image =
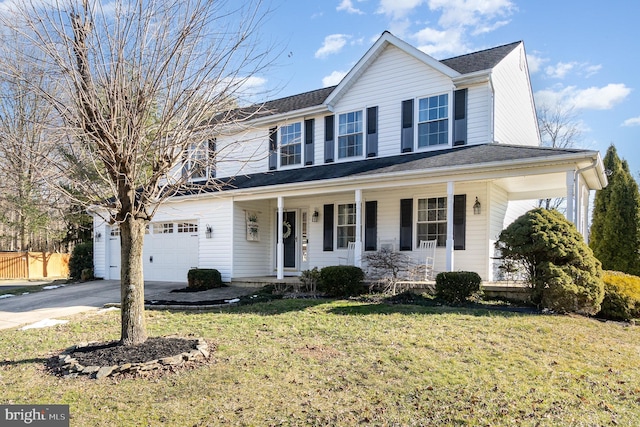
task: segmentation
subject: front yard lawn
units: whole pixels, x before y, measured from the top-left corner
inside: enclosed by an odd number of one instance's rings
[[[294,300],[285,299],[209,312],[147,311],[148,332],[153,336],[176,334],[203,337],[217,347],[208,365],[150,378],[64,379],[44,373],[44,364],[49,354],[83,341],[109,341],[119,337],[119,311],[73,317],[72,322],[46,329],[0,331],[0,404],[70,404],[72,426],[358,425],[490,425],[563,426],[637,425],[640,411],[640,327],[584,318],[455,308],[314,299]]]

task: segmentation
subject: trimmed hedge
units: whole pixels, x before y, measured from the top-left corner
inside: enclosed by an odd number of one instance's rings
[[[636,318],[640,318],[640,277],[627,274],[615,271],[603,271],[603,279],[605,286],[605,292],[604,299],[601,305],[601,309],[597,316],[615,320],[627,320]]]
[[[436,277],[436,297],[440,298],[448,303],[454,304],[458,304],[463,302],[474,293],[480,291],[481,278],[476,272],[470,272],[460,271],[458,272],[445,272],[439,273]]]
[[[188,271],[188,288],[202,290],[224,287],[224,284],[222,281],[220,272],[215,269],[192,269]]]
[[[93,242],[83,242],[75,246],[69,260],[69,271],[70,277],[74,280],[85,280],[82,276],[83,271],[87,269],[93,270]]]
[[[329,266],[320,269],[320,281],[318,284],[318,290],[332,297],[346,297],[360,295],[366,290],[363,284],[364,276],[364,272],[361,268],[353,266]]]

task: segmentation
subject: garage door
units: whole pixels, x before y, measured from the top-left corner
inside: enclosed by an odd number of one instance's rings
[[[143,256],[144,280],[149,281],[166,281],[187,282],[187,270],[198,267],[198,222],[191,220],[182,221],[149,223],[149,228],[145,236]],[[110,278],[117,280],[120,276],[120,239],[118,230],[114,228],[111,232],[117,234],[110,237]]]

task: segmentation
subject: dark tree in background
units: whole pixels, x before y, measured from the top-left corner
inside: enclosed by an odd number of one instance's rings
[[[630,172],[627,162],[619,158],[615,148],[612,144],[608,149],[603,161],[605,169],[608,173],[609,183],[607,187],[596,192],[590,236],[590,245],[595,255],[602,263],[603,269],[617,271],[640,276],[640,257],[638,252],[640,248],[640,196],[637,183]]]

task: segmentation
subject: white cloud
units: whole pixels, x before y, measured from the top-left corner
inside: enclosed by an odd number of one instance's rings
[[[326,87],[335,85],[339,84],[341,80],[345,77],[348,72],[346,71],[334,71],[329,75],[324,77],[322,80],[323,87]]]
[[[515,8],[511,0],[428,0],[429,8],[433,11],[442,10],[442,14],[438,22],[442,27],[447,28],[459,26],[472,27],[476,29],[484,27],[490,27],[487,21],[500,17],[509,16]]]
[[[340,4],[337,6],[336,10],[339,11],[346,11],[347,13],[356,14],[364,14],[364,12],[359,9],[355,8],[353,5],[352,0],[342,0]]]
[[[625,126],[631,127],[632,126],[640,126],[640,116],[637,116],[639,117],[630,118],[624,121],[622,125]]]
[[[631,89],[622,84],[609,84],[603,87],[592,87],[584,89],[579,89],[575,86],[570,86],[564,87],[560,86],[539,91],[535,93],[535,99],[538,104],[554,105],[559,104],[563,105],[569,108],[588,110],[609,110],[624,100],[630,94]]]
[[[390,16],[395,20],[397,19],[401,19],[408,15],[412,10],[426,2],[426,0],[380,0],[380,5],[377,12]]]
[[[468,51],[468,49],[462,40],[462,33],[460,29],[452,29],[443,31],[439,31],[431,28],[425,28],[414,35],[414,37],[417,41],[418,50],[419,49],[428,54],[433,56],[446,53],[449,54],[460,54]]]
[[[324,58],[332,54],[338,53],[346,44],[349,37],[348,35],[340,34],[333,34],[325,37],[322,47],[318,49],[315,53],[315,58]]]
[[[566,63],[560,62],[554,65],[546,67],[545,72],[547,76],[560,79],[564,78],[577,64],[576,62],[572,62]]]
[[[527,53],[527,61],[529,68],[530,73],[536,73],[540,71],[544,63],[548,62],[548,59],[544,58],[537,54],[537,51],[532,53]]]

